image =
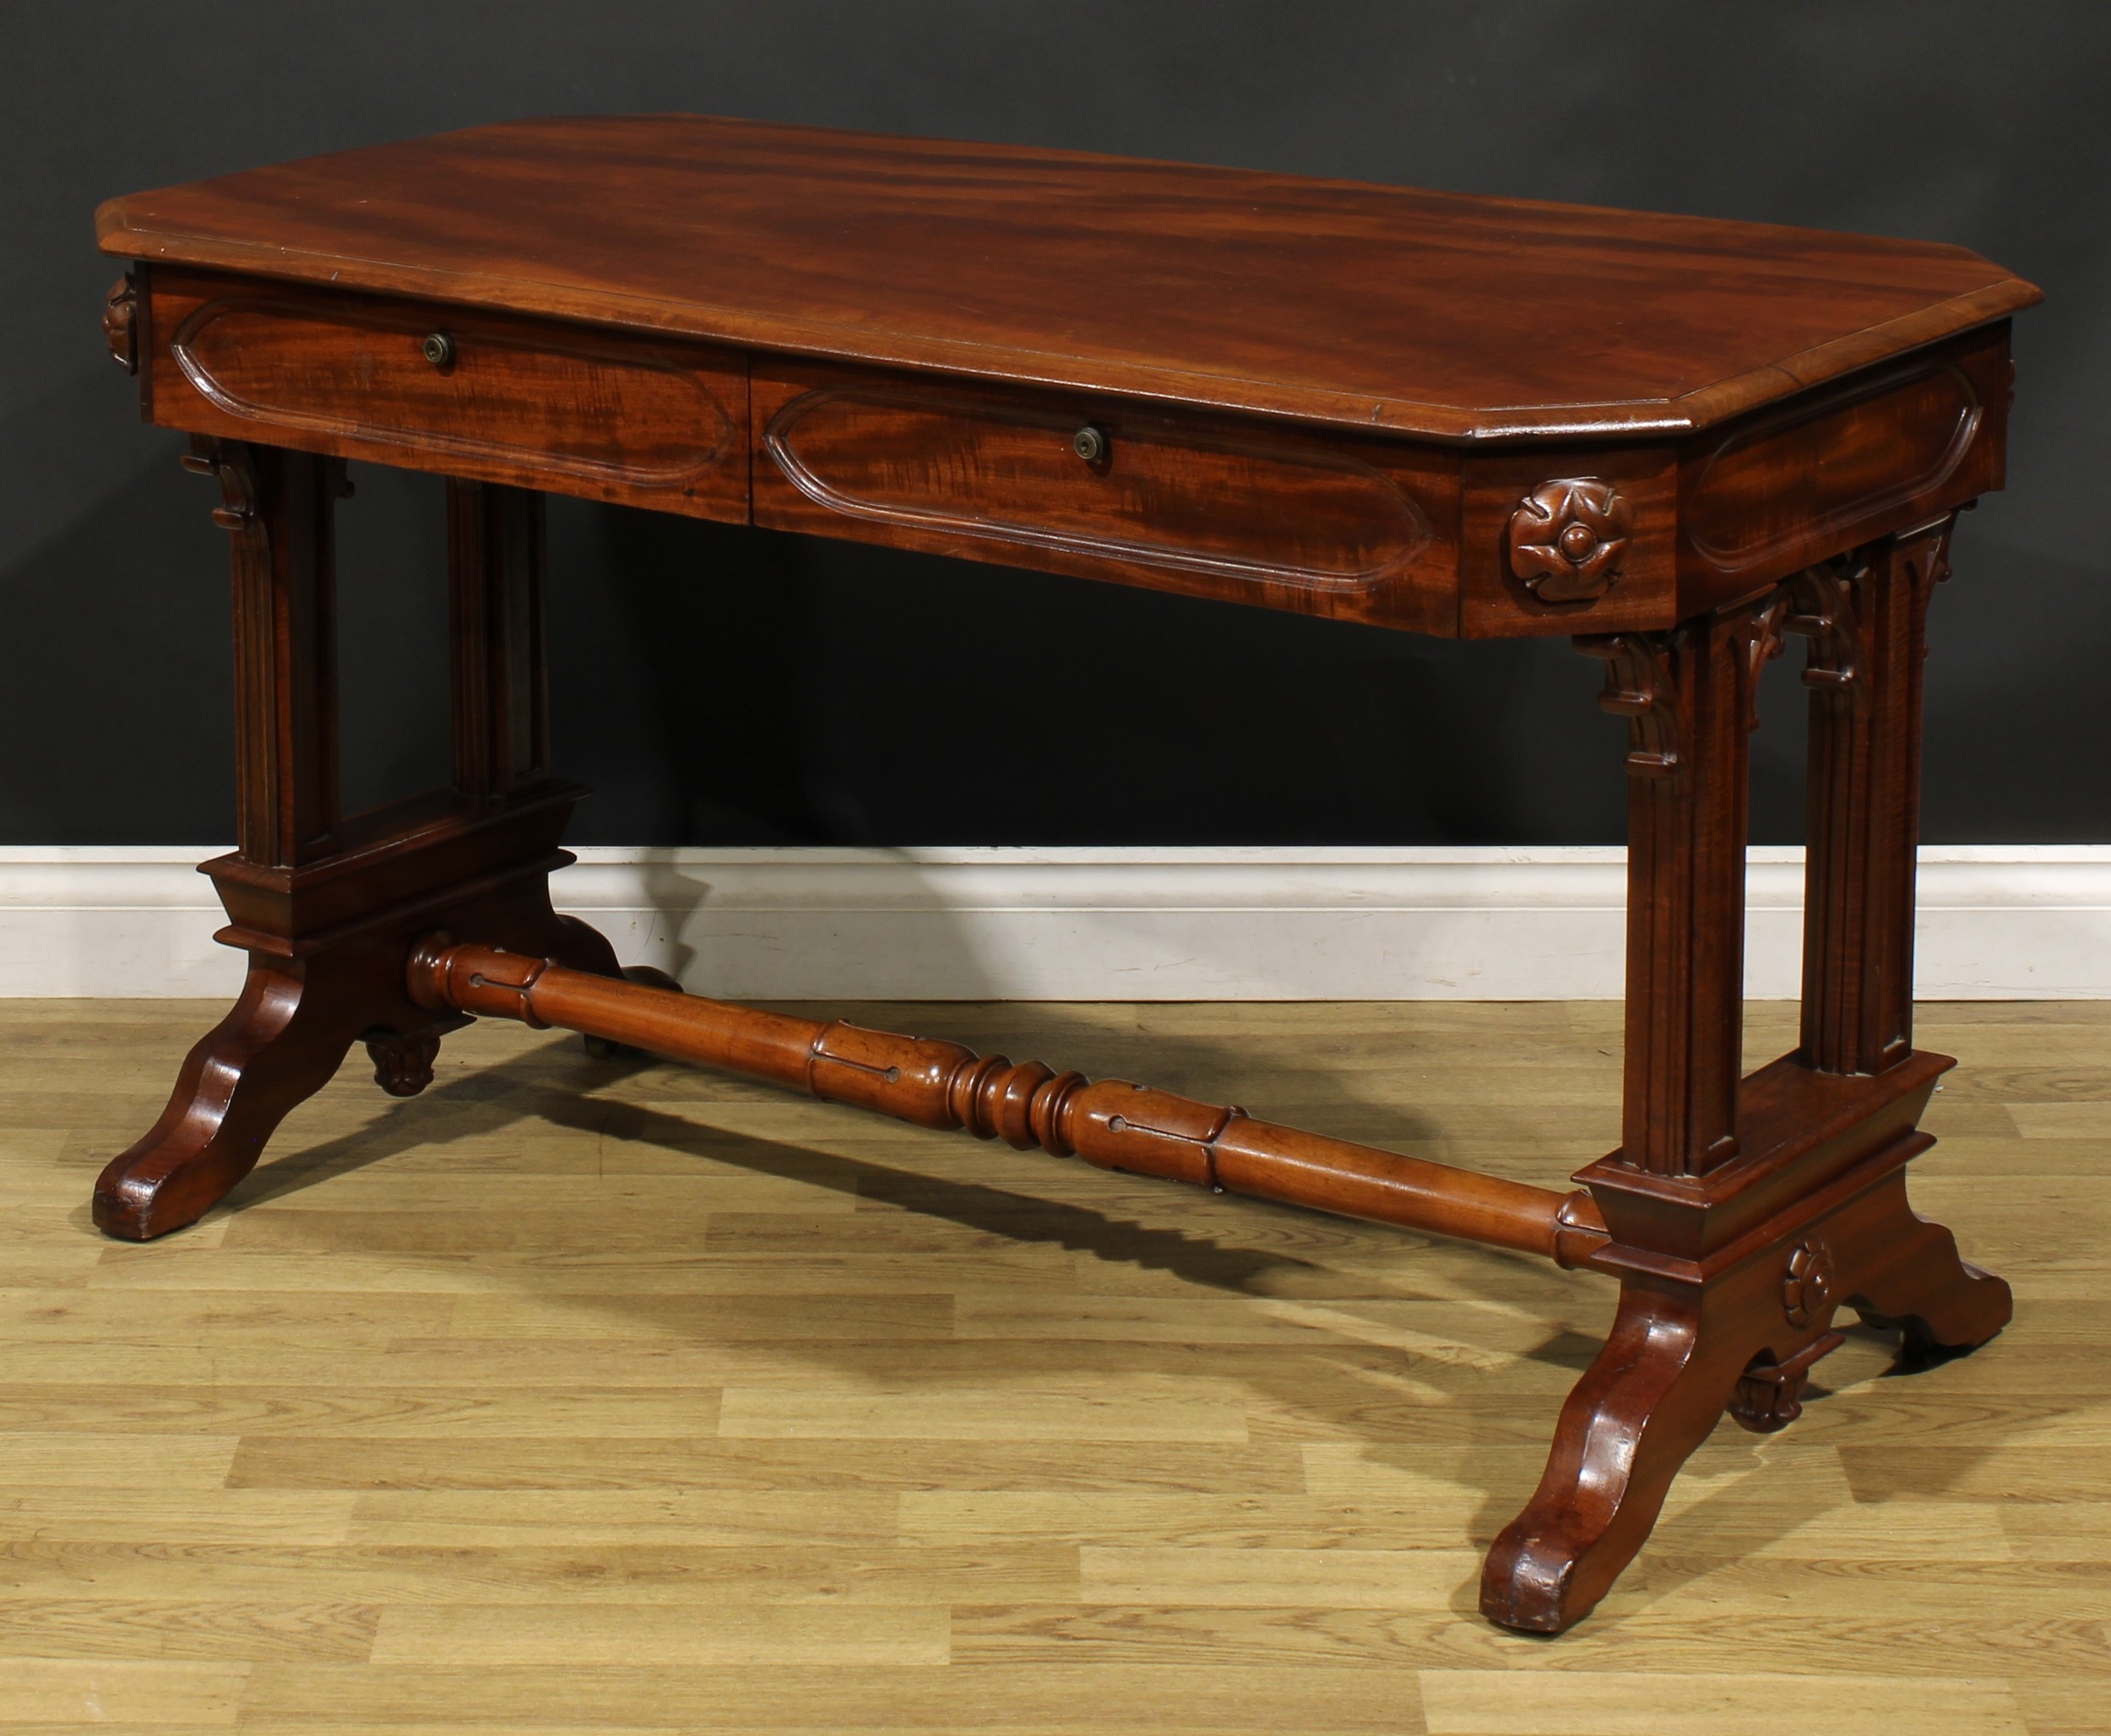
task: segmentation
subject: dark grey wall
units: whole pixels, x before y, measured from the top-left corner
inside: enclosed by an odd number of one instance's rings
[[[2049,305],[2021,318],[2011,490],[1967,518],[1937,617],[1925,831],[1932,841],[2111,840],[2111,538],[2110,224],[2111,6],[1963,0],[1826,0],[1758,6],[1681,0],[768,0],[140,3],[0,8],[0,842],[213,842],[232,834],[225,539],[206,522],[211,487],[176,471],[175,437],[141,428],[95,327],[110,264],[93,252],[90,215],[100,198],[312,153],[528,113],[677,109],[1056,145],[1956,241],[2045,285]],[[598,788],[579,835],[600,843],[1560,842],[1618,838],[1620,726],[1593,710],[1597,670],[1557,643],[1460,646],[937,560],[555,502],[556,711],[563,768]],[[439,495],[429,481],[355,466],[361,492],[344,516],[348,789],[369,800],[435,780],[442,764]],[[1800,703],[1783,665],[1756,751],[1756,837],[1792,841],[1799,832]]]

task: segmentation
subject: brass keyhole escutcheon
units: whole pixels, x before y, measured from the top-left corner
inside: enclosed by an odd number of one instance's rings
[[[453,339],[447,333],[435,331],[422,339],[421,350],[426,360],[436,367],[445,367],[455,359],[455,348]]]
[[[1079,429],[1073,437],[1071,444],[1075,454],[1088,464],[1096,464],[1104,459],[1110,451],[1110,442],[1104,431],[1092,424]]]

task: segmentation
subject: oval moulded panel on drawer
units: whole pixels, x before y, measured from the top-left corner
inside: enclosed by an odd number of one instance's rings
[[[1883,382],[1817,412],[1770,420],[1735,435],[1717,450],[1703,468],[1687,501],[1683,523],[1689,544],[1707,564],[1725,573],[1742,573],[1802,545],[1826,551],[1853,540],[1858,531],[1940,486],[1957,470],[1979,429],[1983,404],[1970,380],[1957,367],[1944,365]]]
[[[239,295],[205,301],[183,320],[171,342],[171,354],[187,380],[224,413],[260,423],[489,459],[528,461],[538,469],[633,488],[671,490],[711,469],[737,448],[735,420],[679,352],[665,346],[532,327],[434,307],[427,316],[300,299]],[[452,355],[437,366],[421,348],[434,331],[446,334]]]
[[[1427,520],[1394,480],[1358,459],[1287,437],[1193,430],[1174,419],[1104,406],[1074,412],[900,389],[862,387],[812,390],[788,402],[769,423],[763,445],[778,468],[809,498],[836,513],[873,521],[1204,572],[1354,591],[1376,587],[1401,572],[1430,539]],[[1073,448],[1073,437],[1088,421],[1107,437],[1107,455],[1090,464]]]

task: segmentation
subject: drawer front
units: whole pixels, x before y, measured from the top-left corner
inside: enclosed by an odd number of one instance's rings
[[[746,359],[741,352],[657,342],[586,328],[332,295],[249,281],[157,271],[152,278],[153,420],[164,425],[717,518],[747,517]]]
[[[1164,415],[1130,404],[758,361],[754,372],[756,523],[1440,632],[1452,632],[1453,545],[1442,529],[1456,518],[1456,463],[1441,452],[1230,418]]]

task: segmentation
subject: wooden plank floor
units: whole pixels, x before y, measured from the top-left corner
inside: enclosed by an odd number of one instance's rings
[[[146,1247],[101,1240],[85,1209],[95,1168],[150,1121],[205,1006],[117,1001],[0,1004],[0,1731],[535,1732],[1473,1733],[2083,1732],[2111,1727],[2111,1004],[1929,1007],[1921,1040],[1964,1061],[1934,1105],[1915,1196],[2017,1288],[2017,1323],[1983,1354],[1906,1379],[1886,1376],[1891,1345],[1863,1328],[1821,1370],[1804,1420],[1766,1440],[1724,1424],[1691,1463],[1650,1547],[1592,1621],[1553,1643],[1496,1632],[1473,1611],[1480,1551],[1534,1484],[1558,1403],[1609,1320],[1609,1285],[1538,1263],[925,1133],[676,1066],[590,1061],[562,1034],[483,1024],[450,1039],[425,1098],[392,1103],[355,1066],[291,1120],[231,1210]],[[865,1008],[859,1017],[1167,1087],[1321,1129],[1552,1183],[1609,1145],[1616,1126],[1617,1007],[1424,1005]],[[1788,1045],[1788,1008],[1755,1009],[1755,1052]]]

